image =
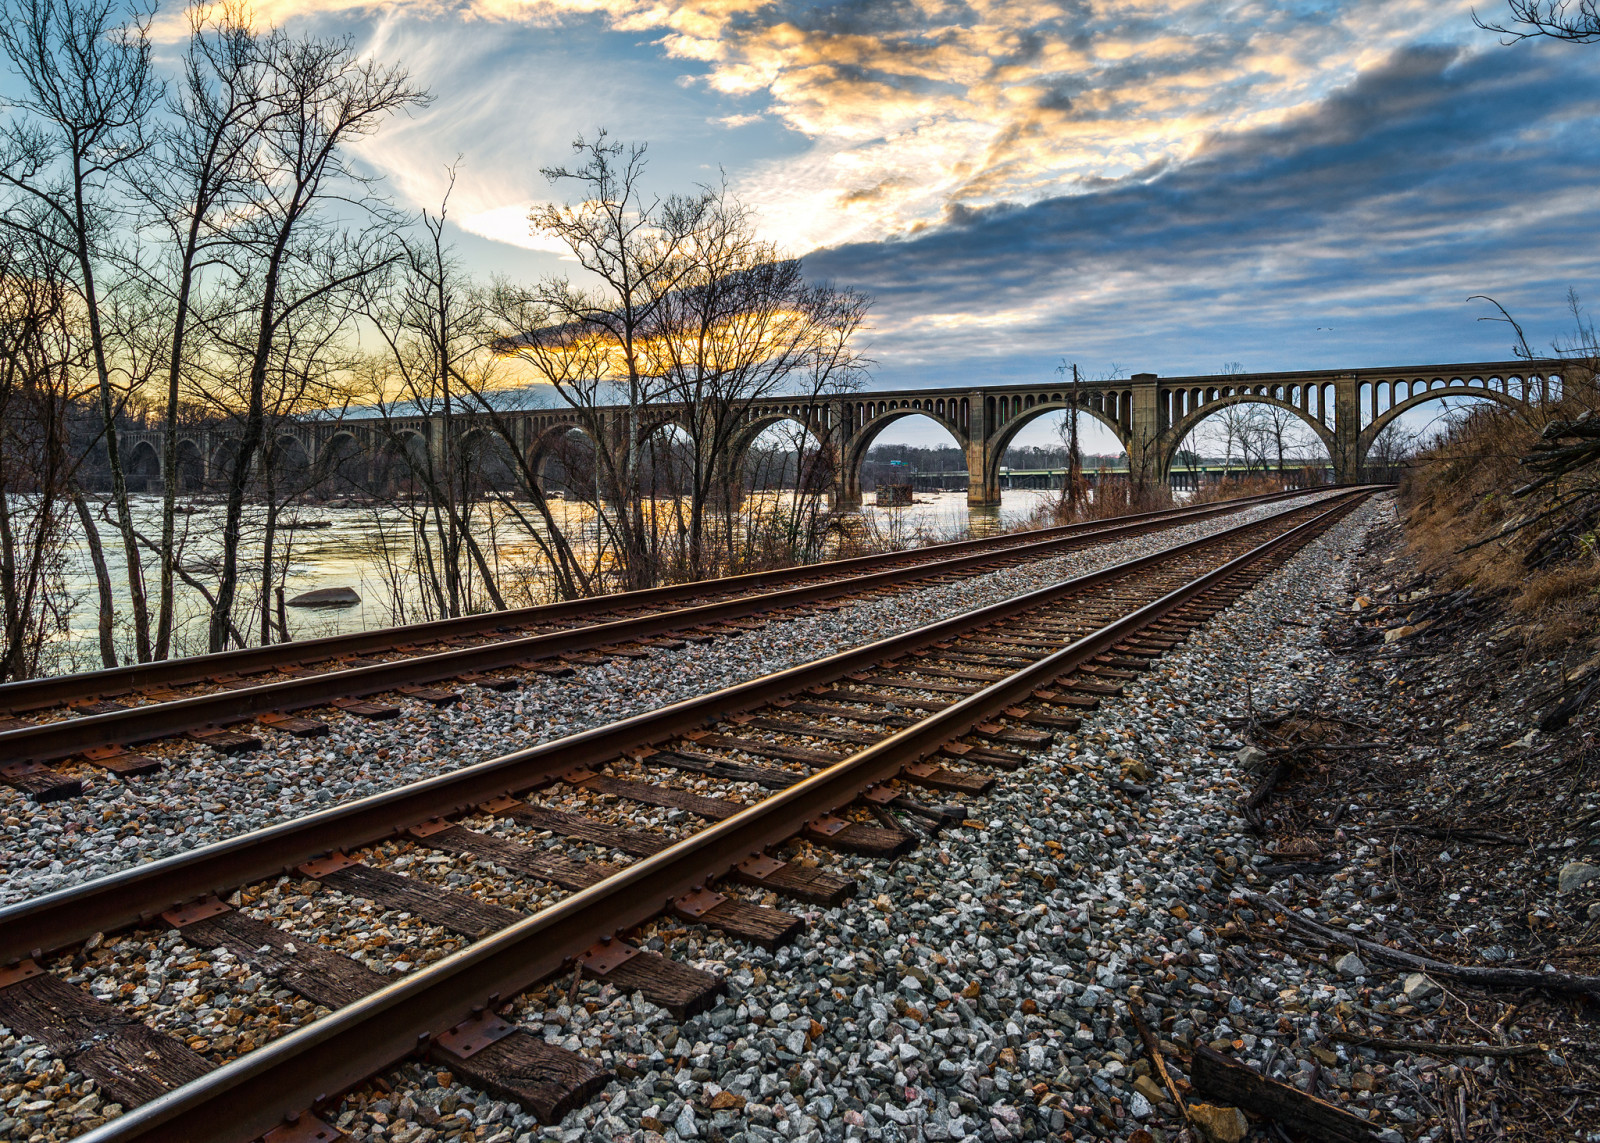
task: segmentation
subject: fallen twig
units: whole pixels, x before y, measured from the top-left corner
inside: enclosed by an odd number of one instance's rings
[[[1444,1057],[1470,1056],[1491,1057],[1515,1057],[1545,1055],[1547,1050],[1537,1045],[1475,1045],[1434,1043],[1423,1041],[1380,1038],[1345,1032],[1333,1032],[1330,1038],[1353,1046],[1374,1048],[1379,1050],[1428,1054]]]
[[[1268,894],[1259,894],[1244,890],[1248,900],[1281,913],[1289,924],[1330,944],[1344,945],[1383,960],[1437,976],[1443,976],[1466,983],[1491,987],[1536,988],[1567,995],[1581,995],[1600,1000],[1600,977],[1537,970],[1509,969],[1456,965],[1401,951],[1307,919],[1285,903]]]
[[[1136,1005],[1129,1005],[1129,1011],[1138,1034],[1155,1069],[1174,1103],[1178,1108],[1186,1121],[1190,1120],[1188,1108],[1178,1092],[1175,1084],[1167,1070],[1160,1049],[1159,1042],[1138,1012]]]

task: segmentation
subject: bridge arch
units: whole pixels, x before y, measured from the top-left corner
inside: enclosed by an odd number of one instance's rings
[[[299,437],[289,433],[281,433],[273,439],[271,460],[273,479],[289,482],[289,487],[277,489],[280,494],[301,492],[313,482],[314,472],[311,458]]]
[[[156,491],[162,486],[162,457],[150,440],[139,440],[128,453],[124,466],[128,488],[132,491],[143,492]]]
[[[1160,478],[1166,479],[1178,450],[1191,433],[1209,417],[1229,407],[1249,403],[1262,404],[1286,410],[1311,429],[1328,450],[1330,458],[1337,457],[1337,439],[1335,429],[1291,400],[1296,394],[1304,401],[1313,397],[1318,408],[1332,414],[1332,402],[1322,403],[1323,394],[1308,394],[1299,386],[1290,387],[1300,393],[1289,392],[1289,400],[1270,394],[1274,387],[1263,385],[1213,387],[1207,390],[1205,397],[1173,424],[1168,432],[1167,443],[1158,459]]]
[[[429,442],[422,432],[409,428],[398,428],[386,432],[375,447],[372,471],[372,482],[379,491],[392,494],[405,493],[414,495],[418,481],[425,482],[429,474]]]
[[[557,490],[568,496],[587,501],[598,495],[596,470],[602,447],[587,424],[575,419],[554,418],[537,425],[523,451],[526,468],[536,482],[541,496]]]
[[[333,434],[316,453],[312,474],[315,484],[337,479],[340,483],[364,488],[369,478],[368,470],[372,451],[369,441],[362,439],[366,436],[347,429]]]
[[[473,426],[456,437],[455,460],[459,472],[452,474],[453,480],[458,477],[472,493],[488,489],[507,491],[516,486],[515,447],[494,424]]]
[[[737,504],[747,486],[758,492],[783,492],[792,481],[796,505],[805,490],[837,490],[842,465],[836,439],[820,409],[806,402],[774,409],[764,408],[742,425],[730,443],[727,455],[721,461],[725,481],[738,494],[724,501],[730,505]],[[784,447],[778,468],[754,467],[752,454],[759,453],[764,438]],[[795,462],[792,470],[788,462],[791,455]]]
[[[1527,393],[1530,387],[1527,378],[1512,376],[1485,378],[1428,378],[1400,379],[1375,383],[1369,406],[1378,408],[1381,397],[1377,385],[1386,386],[1391,394],[1406,393],[1396,404],[1392,395],[1385,409],[1369,419],[1364,415],[1362,419],[1367,422],[1357,437],[1357,464],[1364,467],[1369,449],[1380,434],[1407,412],[1434,401],[1469,398],[1491,401],[1509,409],[1527,411],[1531,406],[1531,401],[1512,392]],[[1542,383],[1541,394],[1549,392],[1549,379],[1539,378]],[[1364,414],[1369,402],[1363,401]]]
[[[837,500],[840,505],[855,505],[861,502],[861,471],[867,453],[885,430],[893,424],[915,417],[925,418],[949,434],[955,446],[968,455],[969,481],[972,451],[969,434],[958,426],[964,402],[953,406],[957,420],[949,418],[952,399],[929,398],[912,401],[878,401],[857,403],[861,405],[879,406],[848,440],[842,451],[836,478]],[[946,414],[942,415],[937,411],[939,403],[945,403]]]
[[[994,399],[995,414],[1004,418],[981,448],[969,450],[969,504],[998,504],[1000,500],[1000,465],[1014,439],[1026,426],[1044,416],[1057,412],[1070,412],[1072,408],[1071,392],[1051,391],[1032,394],[1009,395]],[[1120,390],[1084,390],[1080,391],[1079,413],[1090,417],[1108,429],[1127,453],[1131,436],[1127,421],[1131,414],[1131,393]],[[974,459],[981,465],[981,471],[972,471]],[[978,490],[981,498],[973,496],[972,490]]]
[[[239,439],[231,436],[220,440],[213,449],[209,462],[208,469],[214,481],[225,484],[231,480],[239,452]]]
[[[198,443],[191,438],[182,438],[177,442],[176,453],[178,488],[180,492],[193,492],[201,490],[205,483],[206,472],[203,454]]]

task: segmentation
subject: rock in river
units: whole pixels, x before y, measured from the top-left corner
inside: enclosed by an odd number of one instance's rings
[[[298,595],[287,601],[287,606],[308,607],[345,607],[357,605],[361,602],[360,597],[354,589],[349,587],[331,587],[312,590]]]

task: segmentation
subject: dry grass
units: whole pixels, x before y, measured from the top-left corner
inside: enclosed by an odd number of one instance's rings
[[[1159,510],[1172,507],[1174,503],[1170,489],[1164,484],[1137,487],[1124,477],[1109,477],[1102,479],[1089,498],[1081,500],[1075,505],[1068,501],[1064,492],[1041,504],[1013,530],[1027,530],[1097,520],[1103,520],[1134,513]]]
[[[1592,533],[1561,545],[1553,561],[1541,544],[1551,528],[1541,517],[1552,509],[1564,487],[1558,483],[1521,499],[1512,494],[1530,479],[1520,460],[1534,451],[1545,425],[1600,406],[1600,391],[1575,388],[1574,394],[1526,413],[1488,405],[1468,411],[1441,440],[1409,462],[1400,490],[1408,541],[1422,569],[1438,577],[1441,590],[1469,587],[1480,593],[1503,597],[1512,613],[1528,621],[1525,627],[1529,649],[1549,651],[1594,633],[1600,624],[1600,564]],[[1536,552],[1544,552],[1540,567],[1534,567]]]
[[[1193,505],[1215,503],[1238,498],[1272,494],[1288,490],[1292,485],[1288,480],[1275,474],[1262,474],[1256,473],[1227,478],[1213,483],[1203,483],[1187,502]]]

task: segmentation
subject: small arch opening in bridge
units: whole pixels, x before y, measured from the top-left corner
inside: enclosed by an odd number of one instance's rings
[[[148,441],[139,441],[128,454],[124,462],[125,481],[130,492],[158,492],[163,488],[161,458],[154,445]]]
[[[535,473],[540,490],[547,497],[593,503],[602,498],[602,475],[598,469],[600,457],[592,437],[581,428],[571,425],[557,425],[536,438],[529,449],[528,458],[530,469]]]
[[[431,466],[427,441],[420,433],[409,430],[399,430],[382,439],[373,467],[373,484],[378,491],[384,494],[412,498],[426,494],[428,483],[435,478]]]
[[[667,420],[645,430],[641,444],[640,469],[642,490],[647,500],[653,502],[670,502],[692,495],[695,481],[696,455],[695,442],[688,431],[676,421]]]
[[[469,430],[460,437],[453,455],[458,485],[470,501],[498,494],[510,494],[520,487],[511,446],[499,431],[486,427]]]
[[[178,491],[191,493],[201,491],[205,482],[204,459],[197,443],[189,438],[178,441],[176,451],[177,457]]]
[[[315,467],[315,475],[323,495],[345,495],[371,492],[367,450],[361,440],[352,432],[340,432],[333,435],[322,447],[318,454]]]
[[[269,466],[274,499],[279,501],[299,495],[309,489],[314,482],[316,475],[305,447],[297,437],[289,434],[282,434],[270,440],[265,452],[263,467]]]

